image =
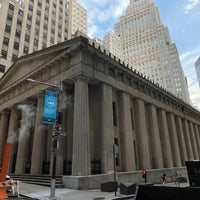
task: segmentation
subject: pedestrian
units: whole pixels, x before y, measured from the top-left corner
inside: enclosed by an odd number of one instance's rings
[[[178,170],[174,171],[174,179],[176,187],[178,185],[180,185],[180,177],[178,171],[176,171]]]
[[[164,173],[162,173],[161,176],[162,184],[166,184],[166,176],[168,176]]]
[[[146,184],[147,182],[147,171],[146,170],[142,170],[141,174],[142,172],[142,179],[143,177]]]

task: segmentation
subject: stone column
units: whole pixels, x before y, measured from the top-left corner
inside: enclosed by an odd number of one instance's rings
[[[7,143],[12,143],[12,148],[10,161],[9,168],[9,172],[14,173],[16,161],[17,151],[18,135],[18,126],[19,116],[18,111],[16,106],[15,106],[11,108],[11,111],[10,120],[8,132]]]
[[[32,150],[31,167],[31,174],[41,174],[42,172],[42,166],[44,159],[45,148],[43,148],[47,146],[44,145],[46,141],[45,132],[45,125],[43,124],[42,123],[43,107],[44,103],[44,95],[39,95],[38,97],[36,114],[35,127],[34,134],[34,138]]]
[[[198,157],[199,155],[198,160],[200,160],[200,136],[197,124],[195,124],[194,127],[196,139],[197,145],[198,155]]]
[[[165,168],[169,168],[173,167],[172,153],[171,148],[169,134],[167,123],[166,112],[164,110],[160,109],[159,111],[158,109],[158,118],[159,130],[161,142],[161,144],[163,159],[164,166]]]
[[[119,99],[119,113],[120,121],[119,119],[120,127],[120,135],[121,145],[120,149],[121,153],[121,160],[122,170],[125,171],[131,171],[136,170],[136,165],[134,155],[135,155],[134,151],[133,142],[133,134],[131,118],[130,105],[130,96],[126,93],[121,93]]]
[[[71,103],[71,99],[67,93],[65,88],[63,88],[63,91],[61,95],[60,96],[59,108],[62,113],[62,133],[59,137],[58,139],[59,143],[59,147],[57,153],[56,173],[59,174],[63,174],[64,168],[64,161],[67,161],[67,153],[69,153],[69,144],[70,146],[71,150],[72,143],[72,139],[70,142],[70,145],[68,141],[70,136],[71,138],[72,136],[72,134],[69,134],[69,113],[69,109],[73,109]],[[73,114],[70,116],[73,121]],[[70,124],[71,125],[73,129],[73,123]],[[70,152],[70,154],[72,154],[72,149]],[[72,133],[72,131],[70,132],[71,133]],[[70,159],[71,161],[71,156]]]
[[[100,132],[101,137],[100,139],[101,149],[100,151],[102,167],[102,173],[108,173],[109,171],[113,171],[113,154],[114,134],[113,116],[112,101],[112,88],[109,86],[105,84],[102,84],[101,89],[101,103],[100,107],[101,107],[100,117],[100,121],[99,121],[101,125],[100,126],[101,131]]]
[[[174,167],[179,167],[181,166],[181,162],[180,155],[178,139],[177,134],[175,123],[175,119],[173,114],[171,113],[167,113],[167,117],[168,125],[169,135],[171,147],[172,150]]]
[[[21,108],[22,116],[19,132],[18,148],[17,153],[17,157],[16,164],[15,173],[25,173],[25,168],[27,160],[28,161],[30,161],[30,152],[31,148],[30,135],[30,130],[32,126],[32,118],[35,117],[35,111],[32,109],[31,104],[27,103],[29,104],[23,104]]]
[[[4,149],[4,148],[6,141],[8,133],[9,122],[10,112],[7,110],[5,110],[1,112],[0,128],[0,163],[2,160]]]
[[[198,153],[196,140],[194,130],[193,123],[191,122],[189,122],[189,128],[191,140],[192,147],[193,151],[194,159],[197,160],[198,158]]]
[[[182,166],[185,166],[185,161],[188,159],[187,154],[186,148],[186,144],[183,131],[182,122],[181,118],[177,116],[175,118],[175,122],[176,126],[178,139],[179,143],[180,153]]]
[[[73,139],[73,148],[72,169],[72,175],[78,176],[82,176],[91,174],[91,170],[90,141],[89,119],[89,111],[88,90],[88,82],[86,78],[82,77],[78,77],[75,82],[74,101],[74,118]]]
[[[153,105],[151,104],[147,106],[148,125],[149,128],[148,129],[150,145],[151,152],[152,168],[158,169],[159,168],[163,168],[163,160],[161,147],[161,143],[159,134],[158,121],[156,107]]]
[[[144,101],[140,99],[136,99],[135,101],[134,99],[134,105],[135,119],[136,125],[135,123],[136,141],[138,151],[139,161],[139,165],[141,169],[149,169],[151,168],[150,155],[149,150],[150,152],[149,144],[149,140],[147,132],[147,126],[145,112],[145,108]]]
[[[183,119],[183,130],[185,138],[186,144],[187,153],[188,157],[188,160],[193,160],[194,158],[192,148],[190,136],[189,132],[188,123],[186,119]]]

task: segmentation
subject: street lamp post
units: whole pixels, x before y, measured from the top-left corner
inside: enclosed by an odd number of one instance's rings
[[[55,125],[53,129],[52,142],[51,150],[52,156],[52,160],[51,167],[52,165],[51,178],[51,186],[50,195],[50,199],[57,199],[55,198],[55,194],[56,176],[56,163],[57,151],[57,147],[58,137],[60,133],[62,128],[61,129],[60,123],[61,125],[60,104],[60,93],[62,93],[62,80],[59,85],[55,84],[53,84],[36,80],[28,78],[27,81],[28,81],[39,84],[45,85],[56,88],[59,90],[58,97],[57,103],[58,102],[57,106],[57,110],[56,121]]]

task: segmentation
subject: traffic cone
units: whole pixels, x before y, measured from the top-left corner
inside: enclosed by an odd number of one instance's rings
[[[5,146],[3,157],[2,167],[0,177],[0,181],[2,185],[0,188],[0,199],[7,199],[8,197],[7,193],[6,192],[6,184],[4,187],[3,182],[4,184],[6,180],[6,176],[7,172],[10,159],[12,145],[11,143],[7,143]]]
[[[6,192],[6,187],[2,187],[4,186],[0,187],[0,199],[7,199],[8,197],[7,193]]]

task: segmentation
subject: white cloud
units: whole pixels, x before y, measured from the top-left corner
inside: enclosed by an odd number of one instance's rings
[[[108,25],[110,29],[112,29],[111,25],[114,26],[114,24],[118,19],[124,12],[130,1],[131,0],[92,0],[88,2],[88,0],[77,0],[81,5],[87,9],[88,15],[88,28],[89,36],[92,37],[102,37],[106,32],[102,33],[108,29],[107,27]],[[101,32],[101,36],[97,35],[100,33],[98,32]],[[97,28],[99,31],[97,32]],[[98,33],[98,34],[94,35],[96,34],[94,33]]]
[[[197,79],[195,67],[195,63],[198,57],[199,55],[200,57],[200,48],[199,48],[189,51],[186,52],[181,55],[180,54],[180,58],[186,77],[187,75],[188,86],[190,97],[192,104],[192,105],[200,110],[200,90]]]
[[[191,70],[191,66],[194,67],[194,64],[198,57],[199,55],[200,57],[200,48],[197,48],[186,52],[181,55],[180,54],[180,59],[185,73],[187,74],[185,75],[188,75],[188,71]]]
[[[89,37],[94,38],[96,33],[97,33],[97,26],[95,25],[90,25],[88,28],[88,33]]]
[[[200,110],[200,89],[198,83],[190,78],[188,78],[189,91],[190,97],[190,98],[192,102],[193,107],[198,108],[196,109]]]
[[[113,15],[114,13],[113,17],[120,17],[122,15],[129,4],[130,1],[128,0],[122,0],[124,1],[119,0],[115,5],[115,7],[113,9]]]
[[[188,3],[184,8],[185,14],[189,14],[191,10],[193,10],[200,2],[200,0],[189,0]]]

